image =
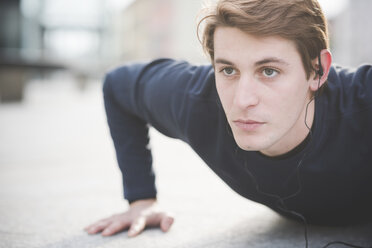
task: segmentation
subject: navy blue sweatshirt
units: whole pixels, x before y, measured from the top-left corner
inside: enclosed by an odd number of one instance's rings
[[[322,92],[315,100],[315,114],[311,137],[306,138],[297,148],[287,154],[276,157],[268,157],[257,151],[244,151],[237,146],[218,97],[215,85],[214,71],[211,65],[193,66],[185,62],[166,59],[161,59],[149,63],[128,65],[118,68],[107,74],[104,84],[104,98],[107,117],[116,152],[118,163],[123,175],[124,197],[131,202],[135,200],[156,197],[155,177],[152,167],[152,159],[151,152],[148,148],[148,126],[150,125],[169,137],[180,139],[189,144],[192,148],[219,177],[235,191],[244,197],[263,204],[284,215],[292,216],[291,211],[301,214],[311,223],[332,225],[372,220],[372,67],[366,64],[353,71],[332,66],[327,85]]]

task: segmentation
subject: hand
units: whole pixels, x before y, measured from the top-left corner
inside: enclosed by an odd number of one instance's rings
[[[103,236],[110,236],[119,232],[125,229],[129,228],[128,235],[129,237],[133,237],[139,234],[144,230],[146,226],[153,227],[160,227],[163,232],[167,232],[170,228],[174,221],[174,217],[167,213],[160,210],[155,199],[147,199],[145,200],[139,200],[134,202],[130,204],[129,210],[123,213],[113,215],[111,217],[100,220],[93,224],[88,226],[84,229],[87,233],[91,234],[95,234],[101,231]]]

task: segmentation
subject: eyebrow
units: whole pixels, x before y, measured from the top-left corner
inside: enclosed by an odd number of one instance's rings
[[[270,58],[265,58],[259,61],[255,62],[255,66],[258,66],[263,64],[272,63],[277,63],[286,65],[290,65],[287,62],[281,59],[274,57],[268,57]]]
[[[253,65],[258,66],[269,63],[277,63],[286,65],[290,65],[288,63],[281,59],[274,57],[267,57],[269,58],[265,58],[254,63],[256,64]],[[215,64],[225,64],[234,66],[234,63],[225,59],[219,58],[218,57],[215,61]]]
[[[218,64],[233,65],[234,65],[234,63],[229,61],[225,59],[215,59],[217,60],[213,63]]]
[[[219,58],[218,57],[215,61],[215,64],[222,64],[233,65],[235,64],[225,59]]]

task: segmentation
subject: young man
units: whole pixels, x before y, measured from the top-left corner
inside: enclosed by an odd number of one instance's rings
[[[322,224],[340,224],[372,220],[371,202],[372,186],[372,66],[365,65],[353,71],[331,66],[332,59],[329,51],[326,21],[317,0],[221,0],[205,19],[203,46],[211,58],[212,66],[192,66],[187,63],[164,59],[154,61],[148,64],[137,64],[118,68],[107,75],[104,86],[105,107],[119,165],[122,171],[125,197],[131,204],[128,211],[97,222],[85,229],[91,234],[101,232],[106,237],[129,227],[129,236],[136,236],[147,226],[159,226],[164,231],[168,231],[175,219],[157,208],[151,153],[147,148],[148,140],[148,124],[168,136],[180,139],[188,143],[215,173],[239,194],[251,200],[261,203],[286,216],[304,219],[308,222]]]

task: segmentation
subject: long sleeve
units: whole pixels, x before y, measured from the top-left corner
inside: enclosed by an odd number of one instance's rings
[[[155,177],[153,169],[151,152],[148,147],[149,140],[148,133],[148,126],[150,125],[169,137],[178,138],[186,141],[186,130],[188,130],[188,123],[192,122],[192,114],[195,109],[193,100],[210,92],[211,79],[214,75],[211,66],[192,66],[185,62],[179,62],[167,59],[162,59],[144,64],[134,64],[120,67],[107,74],[103,85],[105,107],[110,131],[115,147],[118,164],[122,173],[125,199],[131,202],[135,200],[156,197]]]
[[[122,175],[124,194],[125,199],[131,202],[139,199],[152,198],[156,198],[155,177],[152,168],[152,159],[151,152],[148,148],[149,139],[148,136],[148,127],[145,121],[131,113],[120,104],[116,95],[119,95],[124,100],[128,100],[130,90],[126,91],[116,91],[113,85],[116,75],[111,74],[107,74],[104,83],[103,92],[104,90],[104,100],[108,124],[115,148],[117,159]]]

